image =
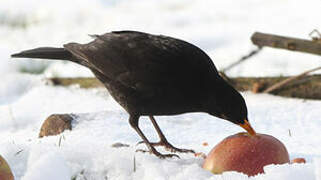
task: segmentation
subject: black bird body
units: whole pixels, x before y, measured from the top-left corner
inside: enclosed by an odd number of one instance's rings
[[[144,33],[125,31],[121,32],[108,33],[97,37],[93,42],[83,45],[72,43],[63,46],[79,59],[83,60],[93,72],[105,85],[113,97],[130,113],[135,113],[141,115],[169,115],[197,111],[202,111],[202,104],[207,101],[205,96],[215,83],[208,83],[216,81],[218,76],[216,68],[210,59],[205,53],[195,46],[183,41],[163,36],[155,36]]]
[[[70,43],[64,45],[64,48],[40,48],[24,51],[20,53],[12,55],[12,57],[24,57],[69,60],[88,67],[105,86],[114,98],[130,115],[130,123],[148,145],[147,140],[138,128],[138,122],[139,116],[146,115],[152,117],[154,115],[172,115],[190,112],[205,112],[225,119],[237,124],[243,124],[247,117],[247,111],[245,102],[240,94],[220,77],[216,68],[211,59],[199,48],[191,44],[181,40],[165,36],[158,36],[140,32],[132,31],[118,31],[94,36],[95,40],[87,44]],[[150,150],[155,153],[153,147],[149,146]],[[153,119],[151,119],[156,129]]]

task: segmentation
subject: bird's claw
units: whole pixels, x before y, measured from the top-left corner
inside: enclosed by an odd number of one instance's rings
[[[181,158],[177,155],[175,154],[162,154],[157,151],[149,150],[151,151],[141,149],[137,149],[136,152],[149,153],[153,154],[162,159],[168,158],[172,158],[175,157],[179,159]]]
[[[157,143],[153,142],[149,144],[154,147],[155,146],[164,146],[165,148],[165,150],[175,153],[175,152],[184,153],[193,153],[194,155],[195,151],[194,150],[188,149],[180,149],[175,147],[166,141],[166,142],[161,141],[159,142],[155,142]],[[143,141],[141,141],[136,144],[137,145],[142,144],[146,142]]]
[[[169,147],[165,146],[165,149],[171,152],[175,152],[186,153],[193,153],[194,155],[195,151],[191,149],[181,149],[171,146],[173,147]]]
[[[157,143],[154,142],[149,143],[153,146],[165,146],[164,143],[160,142],[155,142]],[[141,145],[139,144],[143,144],[146,142],[143,141],[141,141],[137,143],[136,146]]]

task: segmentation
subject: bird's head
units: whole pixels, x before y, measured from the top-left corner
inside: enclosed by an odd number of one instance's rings
[[[210,93],[211,94],[209,99],[208,108],[208,113],[212,115],[229,121],[240,126],[246,130],[249,134],[253,135],[257,134],[256,133],[249,123],[247,115],[247,107],[245,101],[239,92],[237,91],[230,85],[222,79],[218,79],[218,83],[215,83],[214,92]]]

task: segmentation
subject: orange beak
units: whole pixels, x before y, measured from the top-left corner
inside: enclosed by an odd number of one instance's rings
[[[244,123],[243,124],[239,124],[240,126],[246,130],[249,134],[253,136],[257,134],[256,133],[252,127],[251,126],[249,122],[247,121],[249,120],[244,120]]]

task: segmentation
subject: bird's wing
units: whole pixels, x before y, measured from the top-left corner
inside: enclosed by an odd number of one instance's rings
[[[202,84],[204,79],[218,74],[216,69],[210,58],[201,50],[195,46],[184,41],[164,36],[157,36],[139,32],[129,31],[122,31],[103,34],[105,35],[96,36],[96,39],[90,43],[84,45],[73,43],[66,44],[64,47],[72,53],[73,55],[89,64],[90,68],[93,68],[109,78],[120,82],[127,87],[130,87],[139,91],[144,91],[155,90],[160,87],[178,87],[185,88]]]

